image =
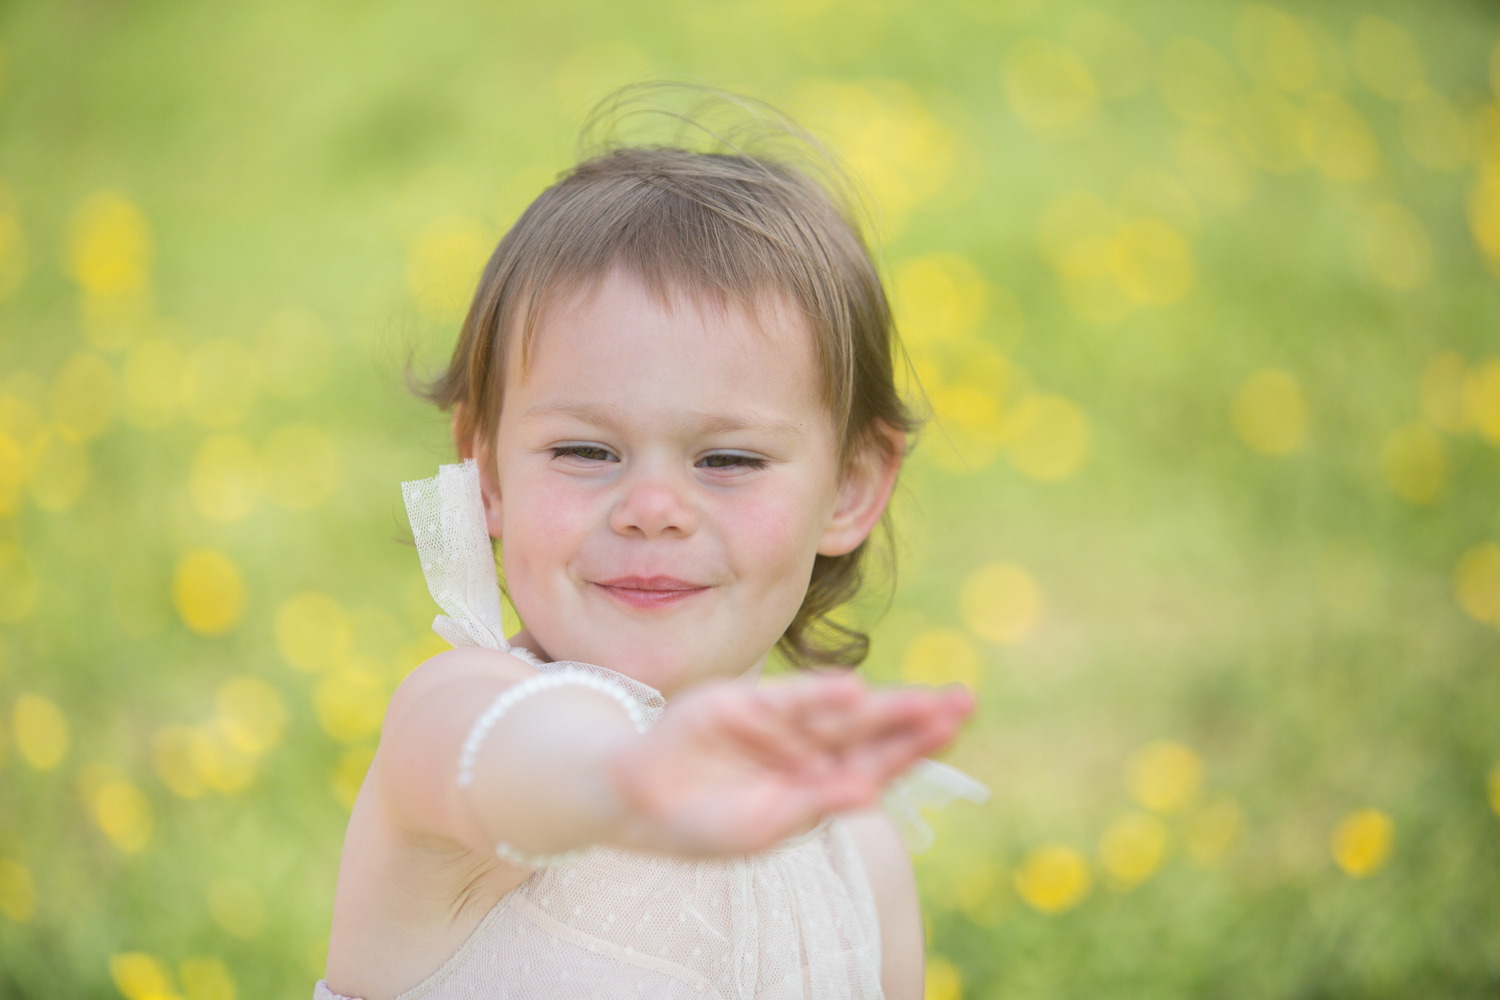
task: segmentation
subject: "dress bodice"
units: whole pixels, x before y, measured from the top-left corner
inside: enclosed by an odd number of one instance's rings
[[[468,940],[435,974],[396,1000],[502,1000],[534,998],[565,1000],[613,1000],[624,997],[729,1000],[878,1000],[880,996],[880,933],[869,882],[856,846],[841,822],[831,819],[809,833],[757,854],[730,858],[686,859],[595,847],[566,867],[540,870],[499,901]],[[319,983],[314,1000],[344,1000]]]

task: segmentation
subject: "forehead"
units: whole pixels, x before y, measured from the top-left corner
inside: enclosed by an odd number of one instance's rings
[[[762,409],[826,410],[814,335],[806,316],[785,296],[770,290],[746,304],[676,286],[655,289],[627,270],[616,268],[594,281],[560,294],[540,308],[529,345],[513,336],[507,366],[506,397],[518,393],[536,403],[539,397],[591,396],[629,405],[664,408],[673,402],[703,410],[747,405]]]

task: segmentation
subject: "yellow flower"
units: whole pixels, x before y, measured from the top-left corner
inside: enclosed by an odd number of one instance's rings
[[[1061,845],[1047,845],[1035,849],[1026,856],[1014,874],[1014,882],[1018,893],[1026,903],[1042,913],[1051,914],[1061,913],[1074,907],[1087,895],[1091,887],[1092,879],[1087,863],[1077,851]]]
[[[1380,810],[1367,808],[1350,813],[1338,825],[1332,835],[1330,845],[1334,859],[1340,868],[1353,877],[1364,878],[1378,871],[1386,862],[1394,844],[1394,824],[1389,815]]]

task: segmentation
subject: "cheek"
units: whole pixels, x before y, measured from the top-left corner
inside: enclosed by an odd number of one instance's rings
[[[555,483],[546,489],[522,476],[502,482],[503,553],[508,572],[525,573],[544,571],[569,555],[588,532],[592,523],[594,498],[581,492],[557,488]]]
[[[767,575],[767,589],[783,581],[789,586],[804,587],[806,582],[804,570],[810,571],[820,534],[821,524],[817,499],[800,491],[767,491],[767,495],[731,505],[727,524],[738,558],[747,569],[751,567]]]

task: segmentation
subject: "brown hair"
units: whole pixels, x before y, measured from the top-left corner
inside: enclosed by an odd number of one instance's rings
[[[745,152],[733,142],[703,153],[676,146],[623,146],[584,159],[535,199],[500,241],[483,271],[448,368],[425,393],[445,410],[457,406],[460,439],[492,438],[500,417],[509,337],[518,330],[524,368],[540,315],[551,301],[595,284],[614,268],[624,268],[664,300],[678,289],[717,305],[731,305],[755,313],[758,298],[776,292],[803,313],[814,335],[826,402],[833,416],[845,465],[866,448],[892,449],[880,425],[909,434],[917,424],[896,390],[894,363],[898,347],[888,300],[861,233],[855,200],[828,179],[842,177],[831,158],[785,119],[774,114],[775,132],[816,153],[824,181],[780,158]],[[786,657],[797,666],[860,664],[868,653],[868,636],[829,615],[859,592],[869,540],[843,556],[817,555],[804,601],[778,644]],[[600,106],[618,112],[620,97]]]

